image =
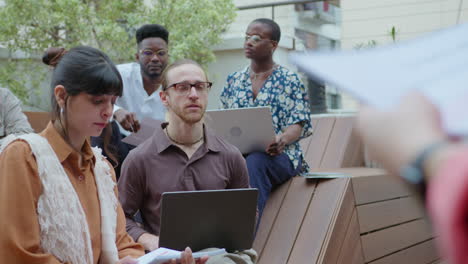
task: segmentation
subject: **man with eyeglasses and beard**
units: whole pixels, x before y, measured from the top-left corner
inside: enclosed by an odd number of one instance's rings
[[[249,65],[241,71],[235,72],[228,76],[226,84],[220,98],[222,108],[241,108],[248,107],[269,106],[272,113],[274,127],[276,134],[276,140],[270,144],[264,152],[253,152],[246,156],[246,160],[249,173],[251,187],[259,189],[258,204],[258,209],[261,216],[267,200],[272,189],[309,168],[304,159],[299,140],[312,134],[309,105],[307,92],[298,75],[273,61],[273,54],[278,46],[281,33],[278,24],[270,19],[261,18],[253,21],[248,25],[244,44],[245,56],[251,60]]]
[[[147,250],[151,251],[157,248],[159,243],[161,195],[165,192],[172,191],[183,191],[249,188],[249,180],[245,160],[237,148],[212,133],[204,124],[204,116],[211,84],[201,66],[192,60],[180,60],[167,67],[163,74],[161,91],[159,93],[162,102],[167,110],[167,122],[158,126],[151,138],[147,140],[130,152],[123,164],[121,176],[118,183],[120,201],[127,219],[127,232]],[[134,217],[139,210],[143,221],[143,226],[136,223]]]

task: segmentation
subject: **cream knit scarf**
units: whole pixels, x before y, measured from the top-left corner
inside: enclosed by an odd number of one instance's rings
[[[78,196],[64,169],[52,148],[45,138],[37,134],[28,134],[16,137],[12,135],[5,138],[0,149],[0,153],[12,142],[19,139],[28,142],[37,161],[39,176],[44,190],[38,200],[37,211],[41,234],[41,246],[44,251],[53,255],[62,262],[77,264],[93,264],[93,254],[88,224]],[[102,252],[99,264],[115,264],[118,260],[118,256],[116,244],[117,200],[114,190],[116,184],[111,177],[110,168],[104,159],[99,148],[92,148],[96,161],[94,172],[100,202],[101,214],[101,228]]]

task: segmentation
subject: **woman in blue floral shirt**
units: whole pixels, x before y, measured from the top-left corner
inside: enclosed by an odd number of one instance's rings
[[[307,171],[309,168],[303,157],[302,151],[299,143],[300,139],[311,135],[312,131],[310,119],[310,111],[307,93],[297,74],[273,62],[273,53],[277,47],[280,37],[280,28],[275,22],[269,19],[256,19],[248,25],[244,46],[245,54],[251,61],[250,65],[241,71],[235,72],[228,76],[226,85],[221,95],[221,108],[235,108],[269,106],[273,117],[273,125],[277,134],[276,139],[264,152],[258,152],[250,153],[246,158],[250,179],[251,186],[259,189],[258,208],[261,215],[272,188],[276,187],[302,171]]]

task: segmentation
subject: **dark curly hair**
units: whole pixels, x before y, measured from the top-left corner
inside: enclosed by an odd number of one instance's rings
[[[168,45],[169,41],[169,33],[166,28],[161,25],[157,24],[146,24],[137,29],[136,34],[136,39],[138,46],[144,39],[149,38],[160,38],[164,40]]]

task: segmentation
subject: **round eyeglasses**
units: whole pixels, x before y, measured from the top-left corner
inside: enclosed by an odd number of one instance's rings
[[[268,40],[274,42],[275,42],[274,40],[263,38],[258,35],[245,35],[245,42],[248,42],[250,40],[252,44],[256,45],[257,44],[263,40]]]
[[[159,49],[161,50],[154,51],[150,49],[144,49],[140,51],[140,55],[141,53],[143,56],[153,58],[153,56],[157,55],[159,57],[163,57],[167,55],[168,55],[168,50],[164,49]]]
[[[183,82],[175,83],[171,85],[168,86],[165,90],[170,89],[168,88],[174,87],[174,89],[177,93],[182,95],[186,95],[190,93],[192,87],[194,87],[198,94],[199,93],[207,93],[210,89],[212,85],[212,82],[198,82],[192,83],[185,81]]]

